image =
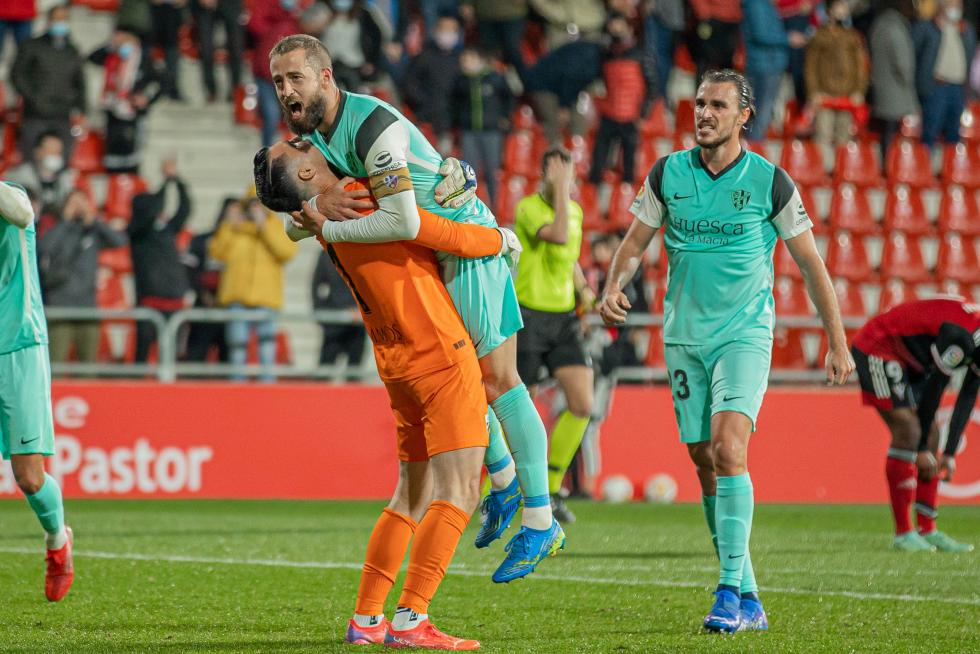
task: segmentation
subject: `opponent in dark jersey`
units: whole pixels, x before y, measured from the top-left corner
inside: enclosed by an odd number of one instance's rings
[[[949,480],[955,469],[955,457],[961,436],[974,407],[980,384],[980,306],[958,297],[940,297],[932,299],[907,302],[871,319],[855,336],[852,348],[860,383],[863,403],[877,408],[893,435],[885,467],[896,525],[895,549],[910,551],[939,549],[945,551],[970,551],[974,546],[956,542],[935,527],[938,484],[941,478]],[[965,368],[966,373],[951,416],[946,444],[937,461],[938,429],[935,419],[942,395],[956,371]],[[919,530],[912,529],[909,511],[914,498]]]

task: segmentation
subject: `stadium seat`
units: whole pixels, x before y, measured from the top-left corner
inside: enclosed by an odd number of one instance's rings
[[[946,188],[940,204],[938,222],[938,226],[941,233],[954,232],[970,236],[980,235],[980,209],[974,192],[966,190],[959,186],[951,185]]]
[[[828,227],[832,230],[846,230],[857,235],[865,235],[877,233],[879,228],[864,189],[857,188],[849,184],[843,184],[834,190],[832,197],[828,219]]]
[[[974,101],[969,103],[964,109],[961,115],[960,128],[960,135],[963,140],[968,143],[975,143],[980,140],[980,108],[980,103]]]
[[[935,186],[936,181],[932,171],[931,157],[928,147],[921,143],[903,140],[893,142],[889,148],[886,165],[889,184],[902,184],[922,188]]]
[[[515,208],[517,203],[528,194],[529,189],[533,188],[525,177],[515,175],[505,176],[498,190],[494,213],[500,225],[513,225],[515,218]]]
[[[538,170],[539,162],[534,156],[534,138],[531,132],[522,130],[509,134],[505,140],[503,165],[505,170],[512,174],[527,177],[535,177]]]
[[[920,189],[897,184],[889,189],[886,199],[883,222],[885,232],[899,230],[911,235],[923,235],[933,232],[933,227],[923,201]]]
[[[793,328],[778,327],[774,329],[772,350],[771,367],[778,370],[804,370],[809,367],[803,346],[803,337],[805,330]]]
[[[917,295],[914,286],[903,280],[899,279],[891,279],[882,285],[878,303],[877,313],[882,313],[902,303],[917,299]]]
[[[258,93],[257,86],[253,83],[239,85],[233,89],[233,119],[236,124],[251,126],[261,129],[262,123],[262,119],[258,111]]]
[[[5,170],[14,166],[20,163],[22,159],[22,153],[19,151],[17,141],[17,128],[16,124],[10,121],[4,121],[0,126],[2,130],[2,153],[0,153],[0,170]]]
[[[643,361],[643,365],[647,367],[660,368],[665,367],[664,356],[663,331],[661,326],[651,326],[647,327],[649,338],[646,354]]]
[[[918,141],[921,137],[921,117],[917,114],[911,114],[902,118],[900,122],[898,135],[903,139],[906,139]]]
[[[132,272],[132,259],[129,246],[125,245],[117,248],[109,248],[100,250],[98,254],[98,263],[100,267],[110,270],[115,274],[123,274]]]
[[[804,286],[800,280],[796,280],[791,277],[778,277],[773,288],[776,316],[809,316],[813,313],[808,302]]]
[[[784,144],[779,164],[797,184],[803,186],[828,186],[831,180],[824,170],[823,159],[819,146],[814,142],[795,139]]]
[[[962,283],[971,284],[980,283],[980,266],[973,240],[968,238],[964,238],[956,233],[949,233],[944,235],[940,243],[937,260],[936,275],[937,279],[954,280]]]
[[[947,184],[956,184],[972,190],[980,188],[980,151],[976,145],[969,145],[962,143],[948,144],[945,148],[943,154],[942,179]]]
[[[849,281],[843,278],[838,278],[834,280],[834,287],[842,317],[863,317],[867,315],[865,304],[858,284]]]
[[[587,182],[582,182],[577,188],[572,197],[581,205],[583,212],[583,232],[596,231],[605,231],[607,224],[599,209],[598,200],[598,194],[595,186]]]
[[[874,277],[864,245],[860,238],[853,238],[849,233],[841,231],[829,240],[826,261],[828,270],[832,276],[858,282],[868,281]]]
[[[657,138],[663,138],[670,135],[670,130],[667,122],[666,113],[666,108],[663,99],[657,99],[654,103],[647,118],[641,123],[640,128],[641,142],[648,141]]]
[[[692,133],[678,133],[674,135],[672,143],[673,151],[687,150],[691,149],[697,145],[694,134]]]
[[[862,187],[880,187],[884,182],[877,154],[878,148],[873,143],[852,141],[839,147],[836,152],[834,172],[834,185],[847,183]]]
[[[107,219],[121,218],[128,221],[132,213],[132,198],[147,190],[147,184],[140,176],[131,174],[115,174],[109,176],[107,195],[104,210]]]
[[[516,130],[531,130],[537,125],[533,110],[528,104],[521,104],[516,108],[511,117],[512,127]]]
[[[636,191],[633,185],[624,182],[618,185],[613,191],[608,210],[607,220],[611,229],[627,229],[633,221],[634,215],[630,213],[629,209],[636,195]]]
[[[658,153],[654,139],[642,139],[638,145],[635,157],[634,170],[634,179],[639,183],[646,178],[658,158]]]
[[[568,143],[566,144],[567,150],[571,156],[576,175],[580,178],[587,177],[590,171],[592,160],[592,149],[593,144],[585,137],[578,135],[570,136]]]
[[[695,107],[693,98],[683,98],[678,100],[675,108],[674,133],[675,136],[682,134],[693,134],[695,131],[695,120],[694,111]]]
[[[907,236],[902,232],[897,231],[888,234],[885,241],[880,268],[881,277],[887,279],[899,279],[911,282],[926,282],[932,277],[925,264],[920,246],[917,238]]]
[[[805,186],[798,186],[797,189],[800,195],[801,200],[810,218],[814,225],[813,230],[816,233],[824,233],[827,227],[825,217],[817,212],[817,205],[811,189]]]
[[[83,130],[83,133],[76,139],[69,166],[80,173],[87,174],[103,172],[104,139],[99,133],[92,130]]]
[[[775,275],[789,277],[798,280],[802,280],[802,275],[795,261],[791,255],[783,240],[779,239],[777,242],[774,257],[774,267]]]

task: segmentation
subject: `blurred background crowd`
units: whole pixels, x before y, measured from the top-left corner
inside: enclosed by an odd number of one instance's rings
[[[758,117],[744,136],[745,146],[782,165],[796,181],[812,216],[846,316],[857,319],[915,295],[939,292],[974,293],[980,281],[977,253],[980,219],[975,192],[980,186],[980,65],[975,56],[980,3],[975,0],[347,0],[74,0],[69,4],[30,0],[5,0],[0,6],[0,102],[3,136],[0,176],[28,187],[38,209],[38,252],[45,301],[49,307],[158,310],[165,318],[189,307],[242,309],[231,322],[192,322],[180,333],[179,356],[187,361],[337,364],[353,379],[371,368],[363,330],[354,320],[318,325],[275,320],[319,308],[354,316],[354,302],[326,255],[286,240],[279,219],[250,197],[251,158],[257,148],[287,135],[268,70],[268,51],[280,37],[301,31],[320,37],[332,52],[339,86],[388,99],[418,124],[441,152],[468,160],[480,173],[480,196],[493,207],[500,224],[512,224],[516,203],[540,189],[543,152],[556,145],[566,149],[575,167],[573,197],[583,210],[585,235],[579,262],[596,293],[630,217],[627,206],[657,157],[693,145],[695,80],[706,69],[731,67],[744,71],[754,87]],[[151,323],[51,317],[52,360],[151,362],[156,355],[156,330]],[[598,364],[606,374],[619,367],[663,367],[658,325],[593,332]],[[820,358],[819,331],[805,326],[777,329],[774,369],[807,370]],[[635,310],[660,313],[667,264],[656,242],[630,290]],[[811,316],[797,271],[781,248],[775,257],[777,310],[780,316]]]

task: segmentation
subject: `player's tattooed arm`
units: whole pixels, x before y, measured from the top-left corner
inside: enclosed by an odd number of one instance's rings
[[[0,185],[0,217],[21,229],[27,228],[34,221],[34,214],[28,194],[19,187],[3,181]]]

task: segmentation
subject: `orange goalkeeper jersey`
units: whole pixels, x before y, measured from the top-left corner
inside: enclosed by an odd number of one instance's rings
[[[473,224],[457,223],[420,209],[420,230],[416,240],[371,244],[349,243],[328,243],[317,237],[349,287],[357,303],[372,343],[380,377],[385,381],[396,381],[416,378],[433,371],[450,367],[462,357],[475,355],[472,343],[444,285],[434,249],[464,257],[496,256],[501,247],[501,235],[494,229]],[[347,186],[347,190],[362,190],[364,185],[353,183]]]

